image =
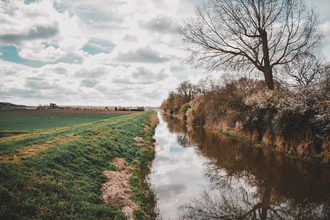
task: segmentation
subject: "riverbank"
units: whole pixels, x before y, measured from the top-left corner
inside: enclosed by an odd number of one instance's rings
[[[155,215],[154,211],[155,201],[153,192],[145,178],[150,171],[151,162],[155,153],[153,136],[157,122],[156,111],[147,111],[101,120],[95,122],[54,129],[37,130],[32,133],[19,135],[11,137],[0,138],[0,152],[1,156],[0,167],[0,219],[103,219],[107,218],[114,219],[125,219],[125,214],[138,219],[153,219]],[[127,174],[127,183],[131,192],[127,192],[130,200],[129,204],[135,203],[133,210],[126,212],[129,208],[123,209],[127,205],[121,197],[114,200],[106,196],[106,184],[112,176],[108,173],[118,176],[123,172]],[[126,164],[123,171],[121,164]]]
[[[205,126],[205,125],[201,126],[213,132],[219,133],[226,136],[240,141],[247,142],[255,147],[261,148],[265,148],[269,150],[283,153],[290,158],[297,159],[305,161],[330,167],[330,155],[326,154],[315,154],[311,155],[307,154],[300,154],[296,152],[292,151],[287,151],[282,148],[278,147],[276,143],[268,141],[265,137],[260,140],[250,135],[246,135],[238,130],[227,128],[229,127],[209,126]],[[187,123],[187,118],[185,119],[184,115],[180,113],[176,112],[171,113],[171,112],[162,111],[163,113]],[[188,131],[192,125],[188,125]]]
[[[244,78],[220,81],[216,84],[211,80],[209,89],[205,89],[208,83],[202,82],[198,85],[193,85],[188,82],[183,83],[177,88],[176,92],[171,92],[168,98],[162,102],[161,109],[179,118],[186,118],[187,124],[193,126],[201,126],[212,129],[221,130],[266,145],[293,156],[321,163],[330,165],[330,86],[328,78],[325,78],[308,86],[296,88],[292,88],[277,84],[275,90],[268,90],[262,80],[256,80]]]
[[[233,219],[271,219],[275,216],[279,219],[328,219],[329,214],[330,182],[329,168],[289,157],[283,153],[271,151],[267,148],[253,146],[252,142],[243,141],[220,134],[217,130],[212,131],[200,126],[187,127],[185,122],[162,112],[159,116],[160,122],[156,129],[154,138],[156,139],[157,146],[155,158],[153,162],[150,179],[158,199],[159,214],[158,218],[169,219],[225,219],[229,216]]]

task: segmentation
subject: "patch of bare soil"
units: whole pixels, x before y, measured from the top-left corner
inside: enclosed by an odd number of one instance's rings
[[[4,137],[8,137],[22,134],[28,134],[28,132],[0,132],[0,138]]]
[[[150,121],[149,125],[154,127],[159,121],[157,117],[157,113],[155,111],[154,115],[153,113],[149,119],[151,122]]]
[[[153,147],[149,145],[141,143],[133,143],[137,146],[142,147],[146,147],[150,149],[153,149]]]
[[[136,141],[143,141],[143,138],[141,137],[134,137],[133,139]]]
[[[144,126],[143,132],[145,133],[149,128],[149,126],[143,123],[143,124],[140,125]]]
[[[147,124],[144,123],[140,125],[144,126],[143,130],[144,134],[149,128],[149,126],[155,126],[158,122],[157,114],[156,112],[150,116],[149,118],[150,122]]]
[[[109,171],[103,171],[103,174],[108,177],[108,182],[104,183],[102,189],[102,198],[103,202],[112,205],[118,205],[123,207],[122,211],[127,217],[128,215],[128,220],[133,220],[133,210],[139,208],[137,204],[133,202],[130,198],[132,195],[129,184],[128,185],[128,180],[131,175],[127,168],[130,168],[125,160],[121,158],[115,158],[112,164],[116,166],[116,168],[121,172]]]

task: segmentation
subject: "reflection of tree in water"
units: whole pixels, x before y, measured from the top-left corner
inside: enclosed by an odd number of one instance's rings
[[[183,121],[177,118],[175,118],[169,115],[170,114],[163,113],[162,116],[163,120],[167,122],[167,124],[168,128],[171,133],[175,133],[177,136],[177,141],[180,145],[184,147],[188,147],[192,145],[190,140],[186,134],[187,130],[186,123]]]
[[[180,143],[184,146],[198,145],[199,153],[210,159],[208,164],[205,164],[205,177],[209,180],[209,185],[205,187],[203,193],[198,197],[191,200],[191,202],[179,208],[184,212],[183,217],[199,219],[330,219],[330,174],[329,169],[320,167],[285,157],[283,154],[271,152],[264,149],[247,146],[248,144],[229,138],[220,135],[201,128],[195,128],[187,130],[179,130],[182,126],[182,122],[178,123],[173,120],[168,121],[167,118],[164,118],[169,124],[174,132],[179,134]]]

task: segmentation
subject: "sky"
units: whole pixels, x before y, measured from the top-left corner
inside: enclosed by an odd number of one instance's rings
[[[203,76],[203,69],[195,70],[186,65],[181,61],[185,58],[181,37],[178,31],[185,19],[194,15],[196,6],[202,4],[205,0],[110,0],[106,1],[98,0],[19,0],[7,1],[1,0],[0,8],[0,102],[8,102],[32,106],[54,103],[58,105],[132,106],[159,106],[162,100],[182,82],[188,80],[195,83]],[[325,36],[321,50],[323,51],[328,60],[330,60],[330,0],[308,0],[308,4],[313,4],[320,9],[321,27]]]

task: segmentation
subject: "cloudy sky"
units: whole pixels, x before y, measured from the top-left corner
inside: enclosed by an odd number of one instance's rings
[[[184,19],[193,15],[195,7],[202,4],[203,0],[88,0],[15,0],[11,1],[0,1],[0,102],[12,102],[16,104],[35,105],[54,102],[60,105],[86,105],[159,106],[162,100],[183,81],[188,80],[196,81],[202,74],[203,70],[193,70],[179,62],[186,53],[183,52],[181,38],[178,31]],[[330,0],[308,0],[321,10],[321,18],[325,36],[323,50],[330,61]]]

